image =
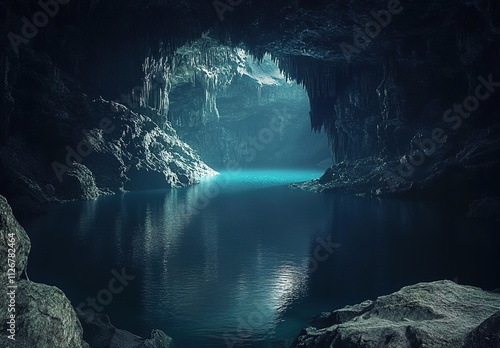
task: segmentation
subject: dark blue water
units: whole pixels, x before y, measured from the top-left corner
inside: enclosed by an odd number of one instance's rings
[[[438,203],[316,194],[289,188],[288,183],[309,180],[322,174],[317,171],[246,171],[238,174],[230,173],[204,180],[197,186],[184,189],[149,191],[106,197],[90,202],[77,202],[54,207],[49,214],[22,222],[33,242],[28,273],[32,280],[56,285],[66,293],[75,306],[109,287],[113,269],[136,277],[111,298],[101,297],[107,305],[99,305],[116,326],[141,335],[148,335],[152,327],[161,329],[174,338],[178,348],[229,347],[288,347],[300,331],[314,315],[395,291],[404,285],[441,279],[455,279],[459,282],[490,288],[500,287],[499,265],[500,233],[497,226],[463,218],[444,203]]]

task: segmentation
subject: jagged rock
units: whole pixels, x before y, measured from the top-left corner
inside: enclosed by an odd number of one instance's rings
[[[126,105],[128,101],[110,102],[100,98],[93,100],[83,93],[79,84],[56,67],[46,54],[22,48],[17,62],[18,80],[12,94],[16,102],[15,117],[10,126],[12,131],[0,148],[0,173],[1,193],[11,200],[11,205],[16,208],[42,207],[48,203],[80,199],[93,199],[100,195],[130,190],[174,187],[195,184],[197,177],[217,174],[203,162],[197,153],[179,138],[169,123],[163,124],[163,130],[147,116],[130,110]],[[154,112],[148,109],[148,113],[151,117]]]
[[[59,188],[61,198],[67,197],[71,199],[75,197],[79,197],[85,200],[92,200],[104,194],[96,185],[93,174],[85,165],[77,163],[73,163],[73,167],[62,175],[63,179]]]
[[[5,198],[0,195],[0,258],[1,266],[0,292],[5,295],[0,297],[0,319],[3,324],[0,333],[0,346],[5,347],[28,348],[36,347],[41,348],[51,348],[55,346],[63,348],[85,348],[89,346],[82,340],[82,328],[72,307],[70,302],[61,290],[51,286],[36,283],[20,278],[25,274],[30,246],[30,242],[26,233],[13,216],[12,211]],[[14,246],[16,250],[14,262],[16,271],[14,277],[9,278],[7,254],[7,250],[12,247],[9,233],[14,235]],[[7,337],[14,333],[8,331],[11,325],[7,323],[11,319],[15,320],[15,342]],[[8,291],[12,296],[7,296]],[[14,313],[15,317],[11,317]]]
[[[138,348],[169,348],[173,347],[172,339],[166,335],[162,330],[153,330],[149,338],[142,338],[127,331],[118,329],[112,325],[107,315],[95,312],[89,309],[85,311],[76,308],[78,317],[83,327],[85,341],[89,343],[90,348],[113,348],[117,347]]]
[[[375,195],[429,195],[438,196],[443,192],[450,197],[455,193],[459,198],[469,195],[476,196],[482,194],[484,190],[489,188],[494,189],[494,183],[500,163],[500,142],[498,135],[500,131],[499,126],[470,132],[462,144],[452,147],[446,142],[442,148],[436,147],[436,151],[430,156],[426,156],[422,164],[418,166],[414,166],[402,160],[398,161],[386,157],[376,156],[357,160],[340,162],[329,168],[321,178],[292,186],[316,192],[331,191],[358,193],[369,193]],[[482,212],[489,215],[497,214],[495,200],[489,199],[474,203],[469,213],[472,218],[475,208],[483,207]],[[481,177],[483,181],[473,181],[475,175]],[[401,170],[407,171],[403,176]],[[455,189],[460,186],[460,190]]]
[[[459,285],[450,281],[427,282],[405,287],[398,292],[353,306],[349,306],[321,316],[308,328],[304,329],[294,343],[293,347],[322,348],[376,348],[412,348],[416,347],[439,348],[461,348],[468,334],[500,308],[500,294],[486,291],[473,287]],[[490,335],[497,326],[497,317],[492,317],[487,323],[480,325],[486,329],[475,329],[484,341],[483,331]]]

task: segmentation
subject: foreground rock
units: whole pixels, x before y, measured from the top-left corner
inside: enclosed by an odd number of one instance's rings
[[[2,294],[0,298],[0,321],[7,324],[10,319],[13,326],[3,324],[0,334],[0,346],[6,347],[29,348],[33,347],[44,348],[54,348],[54,343],[63,348],[72,348],[89,347],[83,340],[82,328],[70,303],[62,291],[54,287],[35,283],[22,278],[26,273],[27,261],[30,248],[30,241],[25,231],[14,218],[10,207],[4,197],[0,196],[0,259],[1,269],[0,290]],[[15,248],[15,258],[11,258],[15,264],[15,273],[8,269],[8,249]],[[10,297],[4,295],[15,290],[15,302],[11,302]],[[17,286],[17,288],[7,288],[7,286]],[[9,303],[15,306],[9,307]]]
[[[168,348],[172,346],[172,339],[166,335],[163,331],[157,330],[153,330],[149,338],[143,338],[126,331],[118,329],[112,325],[107,315],[95,312],[90,310],[84,311],[76,309],[79,319],[83,326],[85,341],[89,343],[91,348],[123,347],[132,348]]]
[[[467,336],[466,341],[464,348],[487,348],[500,347],[500,311],[490,317],[475,329]]]
[[[0,331],[0,346],[8,348],[14,347],[19,348],[88,348],[89,344],[83,339],[89,337],[90,348],[119,347],[169,348],[172,340],[161,331],[155,329],[149,339],[142,339],[128,332],[114,328],[107,319],[98,318],[89,320],[83,316],[83,329],[78,317],[69,300],[61,290],[52,286],[32,282],[27,279],[26,272],[27,262],[31,244],[25,231],[16,220],[9,205],[4,197],[0,196],[0,293],[0,319],[2,324]],[[11,302],[11,297],[4,295],[14,290],[15,296],[15,302]],[[15,247],[15,258],[8,254],[11,248]],[[97,325],[99,336],[95,335],[95,324],[100,322],[104,325]],[[8,262],[9,257],[14,260],[14,265]],[[17,288],[8,288],[8,286],[17,286]],[[109,332],[104,334],[104,329]]]
[[[430,283],[422,283],[406,287],[395,293],[377,298],[375,301],[368,301],[324,314],[312,323],[312,327],[303,330],[294,343],[294,347],[341,348],[412,348],[416,347],[439,348],[492,348],[498,346],[485,344],[484,331],[489,335],[498,335],[498,315],[483,323],[487,319],[500,310],[500,294],[484,291],[474,287],[458,285],[450,281],[439,281]],[[468,345],[463,346],[467,337]],[[471,342],[482,342],[475,345]]]

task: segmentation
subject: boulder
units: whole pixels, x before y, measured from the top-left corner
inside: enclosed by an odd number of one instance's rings
[[[162,330],[152,330],[151,334],[149,338],[142,338],[127,331],[118,329],[112,325],[107,315],[90,310],[83,311],[77,308],[76,311],[84,330],[84,340],[89,343],[91,348],[112,348],[116,347],[139,348],[169,348],[173,347],[171,338],[166,335]]]
[[[466,340],[473,342],[486,342],[485,334],[495,338],[494,328],[498,326],[498,317],[493,317],[482,323],[500,309],[500,294],[469,286],[463,286],[447,280],[408,286],[395,293],[377,298],[375,301],[367,301],[358,305],[346,307],[321,316],[311,327],[304,329],[294,343],[293,347],[340,348],[451,348],[462,347]],[[485,345],[471,345],[466,347],[474,348],[499,347]],[[473,329],[476,334],[470,334]]]

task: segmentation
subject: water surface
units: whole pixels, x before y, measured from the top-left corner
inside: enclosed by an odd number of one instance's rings
[[[271,171],[254,170],[230,173],[202,180],[199,185],[183,189],[147,191],[111,196],[88,202],[78,202],[56,206],[46,215],[21,221],[33,243],[28,272],[32,280],[56,285],[66,293],[75,306],[107,288],[114,269],[136,277],[103,308],[116,326],[141,335],[148,335],[152,328],[161,329],[174,338],[177,348],[227,347],[288,347],[293,339],[314,315],[395,291],[402,286],[422,281],[448,279],[493,289],[500,286],[498,273],[500,237],[497,225],[463,219],[445,204],[426,202],[316,194],[289,188],[288,184],[316,178],[323,173],[315,170]]]

